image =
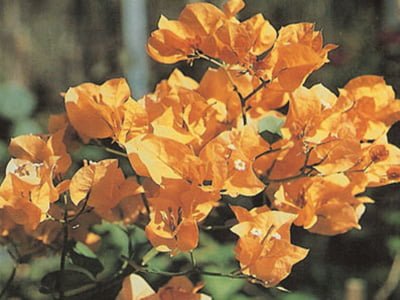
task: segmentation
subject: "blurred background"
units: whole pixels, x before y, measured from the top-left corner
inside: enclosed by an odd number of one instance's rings
[[[70,87],[88,81],[100,84],[110,78],[123,76],[127,77],[135,98],[153,90],[156,83],[167,77],[174,67],[179,67],[184,73],[198,79],[206,67],[197,63],[193,69],[184,63],[173,65],[159,65],[147,57],[145,46],[148,34],[157,27],[157,21],[161,14],[175,20],[186,3],[196,1],[174,0],[110,0],[106,1],[84,0],[64,0],[60,1],[44,0],[27,1],[19,0],[0,0],[0,168],[2,174],[8,159],[7,147],[10,137],[26,133],[46,132],[48,114],[63,111],[63,102],[60,94]],[[397,286],[400,276],[400,194],[398,185],[368,190],[369,194],[376,199],[376,205],[369,205],[361,223],[364,229],[331,238],[313,235],[296,228],[293,233],[294,243],[312,249],[306,260],[295,266],[293,273],[283,284],[292,293],[285,293],[274,290],[269,291],[242,281],[221,279],[206,279],[206,290],[216,295],[216,299],[282,299],[286,300],[327,299],[372,299],[384,284],[390,271],[392,285],[387,287],[394,292],[390,299],[400,299],[400,290]],[[247,7],[239,16],[242,20],[260,11],[278,29],[286,24],[305,21],[316,23],[316,28],[323,31],[325,41],[341,46],[330,54],[331,63],[312,75],[307,84],[321,82],[335,92],[353,77],[365,74],[383,75],[388,83],[400,94],[400,0],[324,0],[246,0]],[[199,253],[199,258],[220,268],[235,269],[235,264],[230,253],[232,245],[220,240],[217,232],[204,238],[208,246]],[[395,125],[389,133],[390,142],[400,146],[400,126]],[[5,260],[0,254],[0,287],[8,278]],[[21,286],[16,282],[14,288],[20,290],[24,280],[34,282],[35,275],[28,273],[20,278]],[[362,298],[349,294],[358,289]],[[208,1],[219,6],[224,1]],[[164,282],[166,278],[156,278],[154,282]],[[160,265],[169,266],[161,260]],[[179,257],[174,263],[179,265]]]

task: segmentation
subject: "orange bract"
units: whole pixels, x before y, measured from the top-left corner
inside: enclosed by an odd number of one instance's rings
[[[160,251],[172,251],[172,255],[181,251],[188,251],[197,247],[199,234],[197,222],[204,220],[216,204],[220,197],[219,193],[206,191],[201,188],[184,180],[173,180],[171,179],[162,181],[162,187],[155,188],[148,197],[153,210],[150,216],[150,222],[146,228],[146,234],[152,244]]]
[[[125,79],[119,78],[110,80],[101,85],[97,85],[90,83],[85,83],[69,89],[65,95],[65,105],[68,118],[74,128],[85,142],[94,138],[112,138],[115,140],[119,140],[123,143],[130,135],[134,135],[135,131],[141,133],[146,130],[147,122],[146,115],[140,107],[130,96],[130,90]],[[130,131],[127,137],[127,131]]]
[[[116,299],[119,300],[171,300],[175,299],[194,300],[211,300],[211,297],[204,294],[196,293],[204,286],[200,285],[194,286],[188,278],[183,276],[174,277],[167,283],[159,289],[157,293],[153,291],[153,290],[143,278],[138,275],[132,274],[124,280],[122,289]]]
[[[261,207],[255,208],[250,211],[240,207],[231,207],[240,223],[230,229],[240,237],[235,249],[236,257],[239,260],[242,273],[250,275],[263,282],[265,286],[275,286],[289,274],[293,265],[305,258],[309,250],[290,244],[290,227],[296,216],[296,215],[283,212],[271,211],[266,207]]]
[[[227,194],[234,197],[240,195],[252,196],[257,194],[264,189],[264,185],[257,177],[253,170],[253,163],[257,155],[261,154],[269,149],[268,145],[257,133],[254,128],[247,126],[239,130],[225,131],[206,145],[200,153],[200,157],[207,165],[208,169],[207,179],[211,180],[214,187],[221,189]]]
[[[269,22],[265,20],[261,14],[256,15],[249,19],[243,22],[238,21],[235,16],[245,5],[243,1],[234,0],[230,0],[225,3],[223,12],[212,4],[204,3],[196,3],[187,5],[180,15],[177,21],[169,21],[163,15],[158,23],[159,29],[152,33],[147,45],[148,53],[156,60],[163,63],[174,63],[181,60],[186,60],[196,56],[196,51],[200,51],[208,55],[216,57],[228,63],[250,65],[256,61],[256,57],[271,48],[276,38],[276,32]]]
[[[70,184],[69,189],[72,202],[77,205],[83,200],[87,201],[87,205],[95,208],[100,213],[104,213],[113,208],[123,199],[140,193],[140,187],[134,178],[125,179],[121,169],[118,168],[118,160],[109,159],[98,162],[91,162],[89,163],[85,162],[85,166],[78,170],[72,178]]]
[[[33,163],[27,160],[19,159],[13,159],[7,164],[6,176],[0,187],[0,209],[4,210],[15,224],[23,225],[28,230],[33,230],[45,219],[51,203],[55,201],[59,198],[59,194],[56,188],[53,184],[51,171],[44,163]]]

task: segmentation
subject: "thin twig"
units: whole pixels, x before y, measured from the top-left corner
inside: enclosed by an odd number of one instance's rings
[[[67,196],[68,195],[64,194],[64,213],[63,234],[63,238],[62,251],[60,261],[60,271],[57,285],[59,290],[59,300],[63,300],[65,296],[64,286],[65,268],[66,259],[68,248],[67,250],[68,237],[69,233],[68,232],[68,228],[69,224],[68,223],[67,200]]]
[[[203,59],[221,68],[225,68],[227,66],[224,63],[218,60],[217,59],[210,56],[206,55],[201,52],[197,50],[194,55],[195,60],[197,58]]]
[[[251,92],[246,96],[244,98],[244,102],[245,102],[255,95],[256,94],[267,85],[270,81],[271,80],[265,80],[260,77],[261,84],[260,84]]]
[[[193,270],[194,269],[195,269],[197,268],[197,264],[196,260],[194,256],[193,250],[191,251],[190,252],[190,258]]]
[[[125,152],[120,151],[107,147],[103,148],[108,152],[122,157],[128,158],[128,154],[124,153]]]
[[[234,279],[247,279],[256,280],[251,276],[240,273],[241,274],[231,273],[223,273],[207,271],[203,270],[198,267],[193,267],[187,270],[176,272],[171,272],[153,269],[154,268],[145,267],[141,266],[134,261],[130,260],[126,257],[121,257],[126,260],[127,260],[129,264],[135,271],[145,273],[149,273],[161,275],[166,276],[181,276],[193,274],[197,274],[207,276],[224,277]]]
[[[274,149],[269,149],[257,155],[254,159],[255,160],[256,160],[261,157],[265,155],[272,154],[270,153],[278,152],[286,149],[284,148],[278,148]]]
[[[73,216],[71,218],[67,219],[67,223],[70,223],[74,221],[81,215],[86,212],[85,210],[87,206],[87,203],[89,198],[87,197],[84,201],[82,206],[80,210]],[[63,223],[66,221],[62,220],[62,224]],[[91,210],[86,211],[88,212]]]
[[[146,210],[148,216],[150,219],[150,206],[147,198],[144,192],[142,193],[141,194],[141,198]],[[141,177],[140,176],[136,174],[136,178],[138,183],[140,184],[138,185],[142,185]]]

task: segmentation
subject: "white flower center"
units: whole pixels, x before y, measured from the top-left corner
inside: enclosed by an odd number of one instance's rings
[[[246,163],[240,159],[236,159],[234,162],[234,168],[239,171],[243,171],[246,170]]]

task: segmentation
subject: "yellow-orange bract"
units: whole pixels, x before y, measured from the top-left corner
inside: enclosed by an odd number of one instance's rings
[[[68,118],[74,128],[84,141],[95,138],[112,138],[123,143],[128,138],[136,133],[145,131],[147,124],[146,116],[139,105],[130,97],[130,90],[125,79],[120,78],[110,80],[99,86],[91,83],[85,83],[69,89],[65,95],[65,105]]]
[[[283,279],[288,276],[294,264],[305,258],[309,250],[290,244],[290,227],[297,215],[282,212],[272,211],[265,207],[257,207],[248,212],[245,208],[231,206],[239,223],[230,229],[240,237],[235,250],[236,256],[240,263],[242,273],[250,275],[262,281],[265,286],[275,286]]]
[[[217,188],[221,189],[225,193],[235,197],[239,195],[253,196],[264,190],[264,184],[258,179],[253,170],[253,163],[257,155],[261,154],[269,149],[268,144],[257,133],[254,128],[247,126],[237,130],[227,131],[223,132],[204,147],[200,154],[200,158],[207,163],[209,173],[207,178],[212,181],[213,185]]]
[[[216,204],[220,197],[219,193],[217,192],[203,190],[201,187],[181,179],[164,179],[161,187],[148,188],[151,193],[148,198],[154,211],[150,214],[150,221],[146,228],[146,233],[153,246],[160,251],[171,251],[172,255],[181,251],[188,251],[197,247],[199,234],[197,223],[205,219]]]
[[[212,300],[208,295],[197,293],[204,286],[200,285],[194,286],[188,278],[183,276],[174,277],[162,287],[156,293],[143,278],[135,274],[133,274],[128,277],[126,277],[123,283],[123,287],[116,299],[119,300],[171,300],[175,299],[194,300]]]
[[[28,230],[36,229],[40,222],[44,220],[50,207],[50,203],[55,201],[59,198],[59,194],[52,181],[52,177],[51,169],[43,163],[33,163],[30,161],[22,159],[13,159],[7,164],[6,176],[0,187],[0,207],[9,217],[13,223],[22,225]]]
[[[69,188],[70,196],[73,203],[77,205],[83,200],[87,201],[87,205],[95,208],[98,213],[103,214],[107,213],[110,209],[114,208],[122,199],[139,194],[141,191],[139,186],[134,178],[125,179],[122,170],[118,168],[118,160],[109,159],[95,163],[95,162],[85,163],[84,167],[77,171],[71,180]]]

